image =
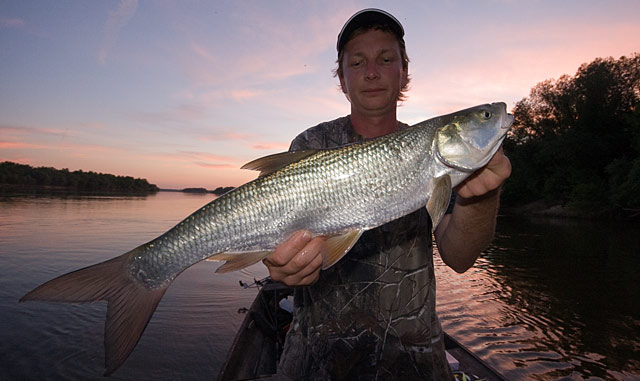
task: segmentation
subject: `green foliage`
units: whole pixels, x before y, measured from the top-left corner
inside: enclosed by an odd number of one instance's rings
[[[0,185],[43,187],[64,188],[82,191],[95,192],[140,193],[153,193],[159,190],[157,186],[153,184],[149,184],[145,179],[134,178],[129,176],[120,176],[91,172],[85,172],[80,170],[71,172],[67,168],[60,170],[50,167],[33,167],[6,161],[0,164]]]
[[[629,57],[597,59],[590,63],[581,65],[574,77],[565,75],[556,80],[548,80],[540,83],[532,89],[530,95],[517,103],[514,109],[515,123],[505,142],[505,150],[513,163],[513,176],[505,185],[503,196],[505,204],[513,204],[542,199],[553,202],[585,209],[613,210],[619,208],[636,208],[640,206],[638,194],[640,190],[640,54],[635,54]]]

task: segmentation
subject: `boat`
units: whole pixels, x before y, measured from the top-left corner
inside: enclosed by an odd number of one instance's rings
[[[245,288],[255,287],[259,289],[258,294],[249,309],[243,308],[238,311],[246,314],[232,345],[225,362],[218,376],[218,381],[259,380],[276,380],[277,365],[283,348],[287,330],[292,319],[291,311],[292,305],[287,298],[293,294],[293,290],[285,285],[273,281],[268,277],[261,280],[256,280],[250,285],[240,282],[241,286]],[[507,380],[498,371],[485,362],[457,340],[445,332],[444,339],[447,358],[457,380]]]

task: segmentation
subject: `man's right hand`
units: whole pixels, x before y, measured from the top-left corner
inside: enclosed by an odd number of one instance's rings
[[[319,277],[319,273],[322,267],[325,238],[321,237],[312,238],[310,231],[301,230],[293,234],[291,238],[279,245],[274,252],[265,258],[263,262],[269,270],[272,279],[290,286],[298,286],[309,285],[315,283]]]

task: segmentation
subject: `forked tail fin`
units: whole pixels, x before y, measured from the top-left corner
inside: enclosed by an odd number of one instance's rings
[[[158,304],[170,284],[155,288],[148,288],[141,284],[131,277],[127,264],[130,257],[135,254],[139,248],[113,259],[60,276],[39,286],[21,298],[19,302],[30,301],[46,301],[76,303],[83,303],[97,301],[108,301],[104,340],[105,348],[105,375],[109,375],[123,364],[136,345]]]

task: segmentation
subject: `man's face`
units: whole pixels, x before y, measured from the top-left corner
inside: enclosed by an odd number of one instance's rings
[[[399,44],[394,35],[380,30],[370,30],[351,39],[344,47],[343,62],[343,75],[340,79],[341,86],[351,103],[352,112],[358,112],[365,116],[381,115],[395,108],[401,90],[407,82],[407,72],[403,69],[402,60]]]

